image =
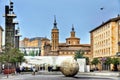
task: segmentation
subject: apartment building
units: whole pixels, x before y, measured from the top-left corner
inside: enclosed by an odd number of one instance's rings
[[[91,53],[93,54],[92,57],[94,58],[109,57],[115,57],[118,52],[120,52],[120,16],[118,15],[117,17],[110,19],[107,21],[103,23],[99,26],[90,31],[91,45]]]

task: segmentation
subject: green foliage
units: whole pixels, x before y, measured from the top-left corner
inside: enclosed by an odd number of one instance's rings
[[[34,51],[32,51],[28,54],[31,56],[35,56],[35,55]]]
[[[28,56],[27,51],[26,53],[26,49],[24,52],[24,56]]]
[[[94,58],[91,63],[92,64],[96,66],[99,62],[100,64],[100,62],[98,58]]]
[[[83,54],[84,56],[84,51],[83,50],[79,50],[75,52],[74,59],[77,60],[77,58],[84,58]]]
[[[107,65],[110,65],[112,63],[112,59],[109,57],[107,57],[104,63]]]
[[[0,62],[4,63],[5,56],[2,54],[0,54]]]
[[[37,57],[39,54],[37,49],[36,54]]]
[[[84,57],[86,58],[86,65],[89,65],[90,62],[88,57]]]
[[[112,64],[116,65],[120,63],[119,58],[112,58]]]
[[[8,50],[4,49],[6,50],[0,55],[0,62],[5,62],[12,63],[21,62],[25,61],[24,56],[24,54],[19,51],[21,50],[14,48],[12,48]]]

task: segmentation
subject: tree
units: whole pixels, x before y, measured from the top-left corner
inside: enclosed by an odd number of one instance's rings
[[[95,65],[95,68],[97,64],[100,63],[99,59],[98,58],[94,58],[91,63],[91,64]]]
[[[20,63],[24,61],[25,61],[24,56],[23,52],[22,54],[21,51],[19,49],[15,48],[11,48],[11,49],[7,51],[8,50],[3,51],[2,55],[0,55],[0,62],[9,63],[13,64],[16,68],[16,63]]]
[[[0,57],[0,62],[3,63],[4,63],[4,59],[5,57],[1,52]]]
[[[35,56],[35,54],[33,50],[28,54],[31,56]]]
[[[0,62],[5,63],[5,67],[8,72],[7,75],[7,79],[9,74],[10,68],[11,67],[12,69],[13,65],[15,69],[17,65],[15,64],[17,63],[21,62],[20,63],[24,61],[25,59],[24,58],[24,54],[20,52],[22,51],[18,50],[20,49],[14,48],[14,46],[9,43],[7,43],[6,42],[5,47],[2,51],[3,51],[0,56]]]
[[[26,53],[26,49],[24,52],[24,56],[28,56],[27,51]]]
[[[20,63],[24,61],[25,59],[24,60],[24,56],[23,52],[22,54],[20,50],[16,48],[10,47],[10,45],[7,45],[6,48],[5,48],[0,56],[0,62],[4,63],[3,62],[5,63],[5,68],[6,68],[8,72],[7,77],[8,79],[10,67],[14,66],[15,69],[17,65],[17,63],[21,62]]]
[[[89,65],[90,61],[89,62],[89,57],[85,57],[86,59],[86,65]]]
[[[114,65],[113,68],[114,71],[118,71],[117,65],[119,64],[119,58],[112,58],[112,64]]]
[[[112,63],[112,59],[110,57],[106,57],[106,59],[104,63],[106,66],[107,64],[108,69],[110,69],[110,64]]]
[[[39,56],[38,49],[36,52],[36,56]]]
[[[74,59],[77,60],[77,58],[84,58],[83,54],[84,56],[84,51],[83,50],[79,50],[75,52]]]
[[[15,48],[11,51],[14,51],[11,53],[15,55],[12,57],[11,56],[11,60],[10,58],[11,63],[16,63],[16,62],[21,64],[21,62],[25,61],[24,56],[23,52],[22,54],[21,51],[18,49]]]
[[[89,57],[84,57],[84,51],[83,50],[79,50],[75,52],[74,59],[77,60],[79,58],[85,58],[86,60],[86,65],[89,65],[90,60],[89,62]]]

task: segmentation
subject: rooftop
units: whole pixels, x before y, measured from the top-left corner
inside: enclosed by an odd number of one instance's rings
[[[117,16],[117,17],[109,19],[108,21],[104,22],[99,26],[91,30],[90,33],[98,29],[106,24],[111,22],[115,22],[119,20],[120,20],[120,15]]]

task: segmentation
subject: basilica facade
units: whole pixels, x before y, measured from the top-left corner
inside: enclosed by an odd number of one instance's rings
[[[90,44],[81,44],[80,42],[80,38],[76,37],[75,32],[75,30],[73,24],[71,29],[70,36],[71,37],[66,38],[66,42],[62,43],[59,42],[59,28],[58,30],[56,19],[54,19],[54,21],[53,25],[54,25],[51,31],[51,40],[45,39],[42,40],[41,43],[42,41],[41,48],[41,56],[74,56],[76,52],[76,51],[81,50],[83,50],[85,52],[84,56],[91,58],[92,58],[92,54],[90,52],[90,46],[91,48]]]

